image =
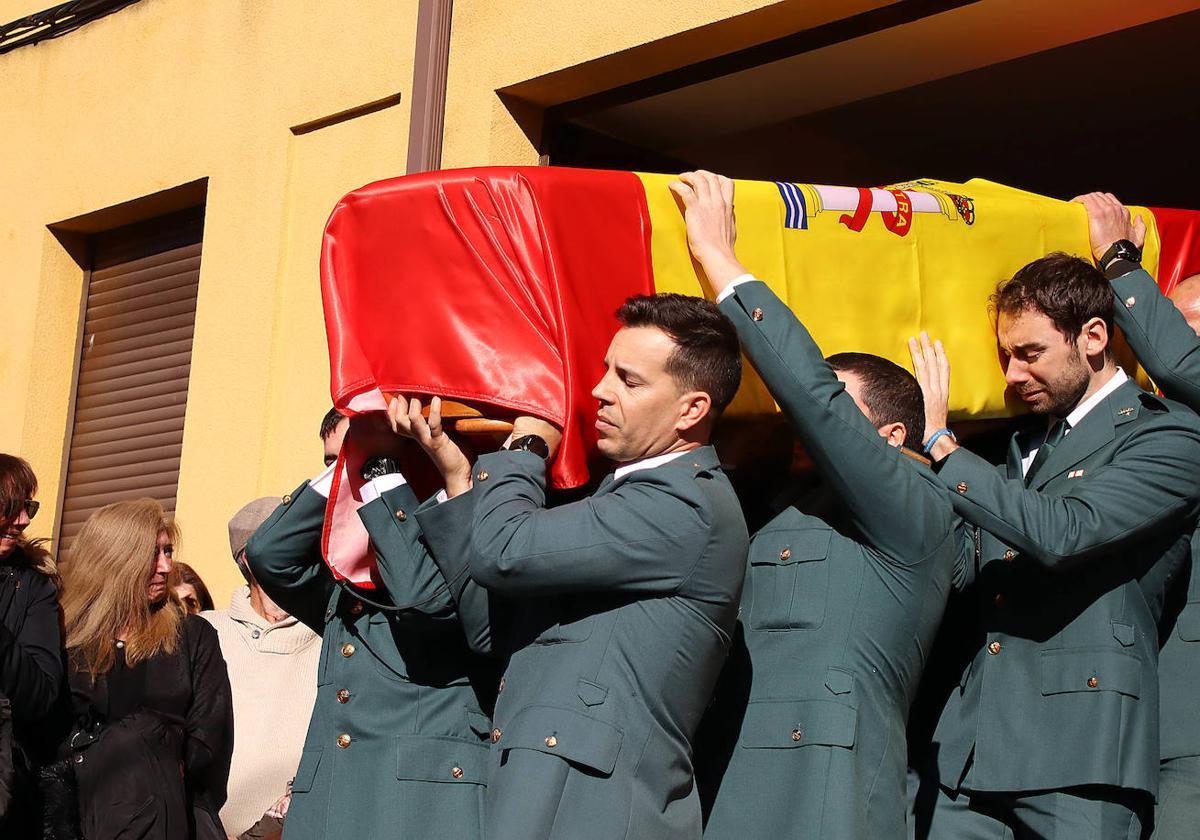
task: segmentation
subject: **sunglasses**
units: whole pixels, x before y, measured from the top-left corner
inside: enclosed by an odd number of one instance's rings
[[[40,508],[40,502],[32,499],[26,499],[16,505],[16,511],[24,510],[29,518],[31,519],[35,517]]]

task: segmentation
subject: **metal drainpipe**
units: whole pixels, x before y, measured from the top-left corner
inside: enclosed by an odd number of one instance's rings
[[[407,164],[407,172],[411,174],[440,168],[442,152],[452,14],[452,0],[420,0],[418,14]]]

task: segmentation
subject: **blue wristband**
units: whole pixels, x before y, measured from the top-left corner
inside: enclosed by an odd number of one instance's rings
[[[928,455],[932,455],[932,450],[937,441],[943,437],[948,437],[957,443],[956,435],[948,428],[942,428],[935,432],[927,441],[923,448],[924,452]]]

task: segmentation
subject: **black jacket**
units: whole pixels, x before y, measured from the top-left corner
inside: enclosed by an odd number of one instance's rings
[[[54,733],[49,724],[57,702],[65,699],[65,680],[57,590],[53,580],[30,566],[25,551],[19,548],[0,560],[0,697],[4,698],[6,723],[0,729],[0,783],[7,803],[0,802],[0,837],[42,836],[40,822],[41,800],[35,778],[38,767],[51,759],[54,747]]]
[[[89,675],[71,668],[70,681],[75,733],[63,750],[74,760],[83,833],[90,840],[124,837],[136,825],[135,836],[145,840],[224,839],[217,813],[224,801],[233,741],[231,691],[215,628],[195,615],[183,619],[180,643],[172,654],[160,653],[131,667],[125,665],[123,648],[119,649],[116,666],[93,681]]]

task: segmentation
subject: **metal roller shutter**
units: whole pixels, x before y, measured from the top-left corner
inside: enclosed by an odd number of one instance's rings
[[[65,483],[57,541],[60,560],[68,558],[72,542],[91,513],[110,502],[147,496],[157,499],[173,514],[180,463],[200,265],[203,210],[198,208],[98,235],[90,242],[91,261]]]

